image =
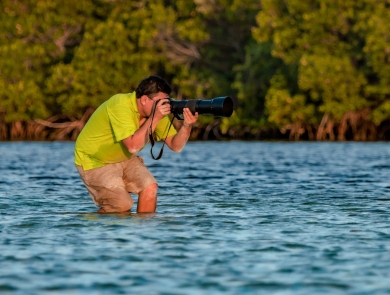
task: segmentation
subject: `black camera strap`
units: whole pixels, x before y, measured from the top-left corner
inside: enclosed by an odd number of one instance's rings
[[[175,117],[173,116],[170,122],[170,124],[167,133],[167,137],[163,140],[163,144],[159,153],[157,157],[156,158],[153,154],[153,148],[155,144],[155,140],[154,140],[152,128],[157,102],[155,102],[153,106],[152,114],[151,117],[152,117],[151,122],[149,128],[149,138],[151,146],[150,153],[152,157],[154,160],[158,160],[162,157],[166,139],[167,138],[171,127],[173,123],[173,121]]]

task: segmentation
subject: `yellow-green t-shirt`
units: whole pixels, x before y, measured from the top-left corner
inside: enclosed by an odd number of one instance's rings
[[[116,94],[97,108],[81,132],[76,141],[74,153],[75,155],[75,165],[82,166],[84,170],[88,170],[104,166],[111,163],[116,163],[124,161],[131,157],[132,155],[123,144],[122,140],[134,134],[139,127],[140,116],[136,102],[136,94],[135,92],[127,94]],[[177,131],[172,127],[169,129],[170,121],[167,116],[160,120],[154,132],[158,141],[159,140],[175,135]],[[167,134],[168,128],[170,133]]]

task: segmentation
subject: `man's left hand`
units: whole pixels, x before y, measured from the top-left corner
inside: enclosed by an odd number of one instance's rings
[[[187,127],[191,127],[198,119],[198,113],[196,112],[194,116],[191,111],[187,108],[185,108],[183,109],[183,113],[184,119],[183,126],[189,128]]]

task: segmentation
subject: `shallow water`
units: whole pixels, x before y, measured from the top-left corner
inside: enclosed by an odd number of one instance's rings
[[[103,215],[93,213],[97,209],[88,195],[73,165],[73,142],[21,143],[0,143],[0,293],[21,294],[379,294],[390,294],[390,217],[390,143],[280,143],[258,142],[205,142],[189,143],[181,154],[175,154],[166,149],[160,162],[151,159],[148,146],[141,154],[160,184],[157,214],[138,215],[134,213]]]

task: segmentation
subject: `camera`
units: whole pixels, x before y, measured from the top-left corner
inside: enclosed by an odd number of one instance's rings
[[[195,99],[197,100],[174,100],[173,98],[169,98],[169,103],[171,107],[171,112],[178,120],[183,120],[183,117],[179,115],[182,114],[184,108],[188,108],[194,115],[197,111],[199,114],[209,114],[220,117],[231,117],[233,110],[233,101],[228,95],[223,97],[217,97],[213,99],[209,100]]]

